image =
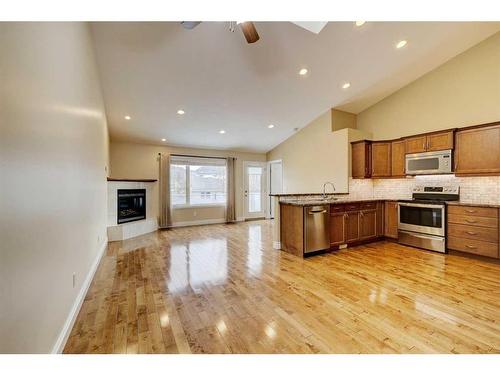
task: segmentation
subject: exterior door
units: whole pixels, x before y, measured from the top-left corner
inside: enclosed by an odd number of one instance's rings
[[[282,161],[272,161],[268,163],[268,183],[269,189],[268,187],[269,194],[274,194],[282,193],[283,185],[283,178]],[[267,199],[267,203],[268,209],[267,208],[269,218],[274,218],[275,214],[274,212],[275,208],[273,202],[274,198],[268,195]]]
[[[266,162],[244,162],[244,209],[245,218],[250,218],[265,217],[267,204],[266,195]]]

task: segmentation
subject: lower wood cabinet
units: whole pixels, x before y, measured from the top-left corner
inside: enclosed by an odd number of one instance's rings
[[[383,219],[383,202],[375,202],[369,202],[335,205],[331,205],[330,222],[330,243],[332,247],[344,244],[351,244],[356,242],[374,239],[383,235],[383,224],[379,222]]]
[[[391,238],[398,239],[398,205],[397,201],[386,201],[384,211],[384,222],[385,236]]]
[[[499,258],[499,209],[493,207],[459,206],[449,205],[447,217],[447,245],[448,249],[490,257]]]
[[[366,239],[373,238],[377,236],[377,232],[376,223],[377,221],[376,216],[377,210],[367,210],[365,211],[361,211],[359,219],[360,225],[359,223],[360,231],[360,239]]]

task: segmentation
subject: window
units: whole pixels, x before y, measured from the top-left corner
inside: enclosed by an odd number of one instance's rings
[[[174,206],[190,206],[213,205],[225,205],[227,197],[226,190],[226,159],[189,157],[171,156],[170,181],[171,203]]]

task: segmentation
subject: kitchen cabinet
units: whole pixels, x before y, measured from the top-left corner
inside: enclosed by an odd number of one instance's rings
[[[345,232],[344,225],[345,215],[344,211],[339,213],[330,213],[330,245],[333,246],[339,245],[345,243],[345,239],[344,232]]]
[[[391,177],[391,142],[373,142],[371,148],[371,154],[372,158],[371,167],[372,165],[371,176],[374,177]]]
[[[355,211],[351,212],[346,212],[344,218],[344,230],[345,242],[348,243],[357,241],[360,237],[359,224],[359,218],[360,214],[359,211]]]
[[[360,230],[360,239],[366,239],[373,238],[377,236],[376,223],[377,222],[376,217],[376,212],[378,212],[375,209],[371,210],[364,210],[360,212],[359,224]]]
[[[496,175],[500,174],[500,122],[495,125],[470,128],[456,131],[456,147],[454,156],[455,164],[455,173],[458,175]]]
[[[391,238],[398,239],[398,205],[397,201],[386,201],[384,209],[384,226],[385,236]]]
[[[405,151],[406,147],[405,144],[405,140],[400,140],[396,141],[393,141],[391,145],[391,177],[405,177]]]
[[[353,178],[370,178],[371,166],[371,142],[367,141],[359,141],[351,143],[351,155],[351,169]]]
[[[499,213],[497,208],[489,207],[463,206],[457,206],[452,205],[448,206],[447,225],[448,229],[447,244],[448,249],[456,250],[468,253],[496,258],[499,258]]]
[[[432,133],[406,138],[405,141],[406,154],[410,154],[423,152],[438,151],[452,149],[454,148],[454,130],[448,130],[450,131]]]

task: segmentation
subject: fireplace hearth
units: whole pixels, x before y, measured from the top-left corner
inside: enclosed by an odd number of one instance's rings
[[[146,219],[146,189],[117,189],[117,223],[120,224]]]

